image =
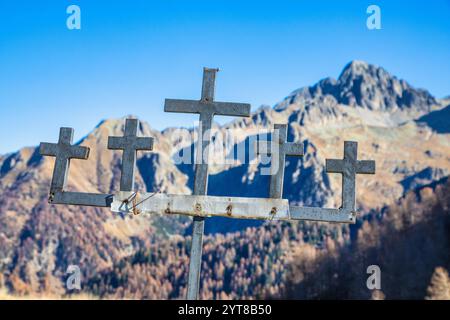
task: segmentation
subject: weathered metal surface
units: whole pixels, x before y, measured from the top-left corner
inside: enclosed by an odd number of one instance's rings
[[[185,113],[205,113],[211,115],[236,116],[247,116],[250,111],[250,104],[240,103],[215,102],[208,98],[204,98],[200,101],[196,100],[170,99],[165,99],[165,105],[164,112]]]
[[[149,151],[153,149],[153,138],[147,137],[137,137],[139,122],[137,119],[126,119],[125,125],[124,136],[122,137],[116,137],[110,136],[108,139],[108,149],[115,150],[123,150],[122,161],[122,168],[120,184],[120,191],[132,191],[134,188],[135,171],[137,151],[140,150],[147,150]]]
[[[89,147],[77,146],[72,145],[74,130],[70,128],[61,127],[60,131],[58,143],[46,143],[44,142],[40,144],[40,154],[44,156],[50,156],[55,157],[55,162],[50,190],[50,192],[55,192],[62,191],[66,188],[68,174],[70,165],[70,159],[87,159],[89,155]]]
[[[352,211],[343,209],[323,208],[310,207],[306,207],[290,206],[290,216],[291,220],[321,221],[322,222],[348,223],[355,223],[356,219],[356,213]]]
[[[211,128],[214,115],[241,116],[250,116],[250,104],[222,102],[218,102],[214,101],[215,85],[215,80],[218,69],[204,68],[202,86],[202,92],[200,101],[187,100],[166,99],[164,109],[166,112],[189,113],[196,113],[200,114],[200,122],[197,146],[194,187],[193,191],[194,195],[207,195],[208,173],[208,162],[203,159],[204,152],[210,143],[211,137]],[[189,270],[187,299],[191,300],[198,299],[200,275],[202,250],[204,227],[204,218],[196,215],[193,220],[193,234]]]
[[[330,173],[342,173],[342,208],[353,212],[355,211],[356,195],[356,174],[375,174],[375,161],[369,160],[362,160],[364,161],[357,160],[357,142],[345,141],[344,144],[344,159],[326,159],[326,171]]]
[[[109,207],[112,200],[112,195],[74,192],[65,192],[70,164],[70,159],[88,159],[89,153],[89,147],[77,146],[72,145],[74,130],[71,128],[60,128],[59,140],[57,144],[49,143],[40,143],[40,154],[44,156],[52,156],[56,158],[53,171],[51,187],[50,188],[49,203],[54,204],[80,205],[104,207]]]
[[[56,192],[50,194],[49,203],[54,204],[77,205],[85,206],[106,207],[110,207],[113,199],[113,195],[109,194],[86,193],[78,192]]]
[[[186,195],[173,195],[148,193],[120,192],[113,196],[111,207],[112,212],[131,213],[143,213],[172,215],[176,214],[189,215],[199,217],[208,217],[217,216],[242,219],[277,220],[304,220],[343,223],[355,223],[355,212],[344,209],[305,207],[289,206],[287,199],[259,198],[228,197]]]
[[[293,143],[287,142],[287,125],[283,124],[274,124],[274,131],[272,141],[258,141],[256,145],[256,154],[271,154],[271,173],[269,191],[269,196],[272,198],[282,198],[285,167],[285,160],[286,156],[304,156],[304,148],[303,143]]]
[[[113,196],[113,201],[111,205],[111,210],[115,212],[129,213],[133,213],[137,211],[140,213],[168,214],[179,214],[203,217],[219,216],[232,218],[249,219],[276,220],[289,220],[289,205],[287,200],[283,199],[257,198],[229,197],[208,196],[194,195],[173,195],[148,193],[120,192]]]

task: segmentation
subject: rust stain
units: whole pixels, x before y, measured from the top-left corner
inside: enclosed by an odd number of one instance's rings
[[[233,205],[229,204],[226,209],[228,217],[229,216],[233,215],[232,214],[232,206]]]

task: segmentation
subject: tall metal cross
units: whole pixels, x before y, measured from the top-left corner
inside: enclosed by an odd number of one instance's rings
[[[355,211],[356,193],[355,191],[356,187],[356,174],[375,174],[375,161],[369,160],[357,160],[357,142],[345,141],[344,144],[344,159],[326,159],[326,171],[332,173],[342,173],[342,208],[353,212]]]
[[[329,173],[340,173],[343,175],[342,182],[342,204],[339,209],[331,208],[289,206],[289,218],[295,220],[318,221],[344,223],[354,223],[356,220],[356,210],[355,206],[356,190],[356,174],[375,174],[375,161],[369,160],[357,160],[357,142],[344,141],[344,159],[326,159],[326,171]],[[299,156],[303,155],[303,144],[285,143],[287,135],[287,125],[275,124],[272,142],[268,141],[258,141],[256,145],[256,150],[257,154],[272,154],[270,185],[270,198],[281,198],[283,191],[284,169],[285,155],[295,155]]]
[[[285,156],[304,156],[304,147],[303,143],[295,143],[287,142],[287,124],[274,124],[274,131],[272,141],[258,141],[257,146],[257,154],[271,154],[272,157],[270,170],[271,170],[269,196],[272,198],[282,198],[285,167]]]
[[[108,139],[108,149],[115,150],[123,150],[122,161],[122,167],[120,185],[120,191],[130,191],[134,190],[134,186],[136,162],[137,150],[146,150],[151,151],[153,148],[153,138],[147,137],[137,137],[138,127],[139,123],[137,119],[126,119],[124,133],[124,137],[118,137],[110,136]]]
[[[331,222],[342,223],[355,223],[356,219],[355,199],[356,197],[356,174],[375,174],[375,161],[369,160],[357,160],[357,142],[344,141],[344,159],[326,159],[326,172],[331,173],[340,173],[343,175],[342,182],[342,204],[340,208],[330,208],[308,207],[290,206],[289,209],[291,219],[302,220]]]
[[[40,155],[55,157],[55,162],[50,190],[51,195],[52,194],[63,191],[66,187],[69,168],[70,166],[70,159],[87,159],[90,151],[88,147],[78,146],[72,145],[73,141],[74,130],[72,128],[62,127],[60,130],[58,143],[48,143],[44,142],[40,144]]]
[[[241,103],[219,102],[214,101],[215,81],[217,69],[204,68],[201,98],[199,101],[191,100],[165,99],[164,112],[189,113],[196,113],[200,115],[199,135],[198,136],[195,170],[195,177],[193,195],[207,195],[208,173],[208,165],[209,151],[207,159],[203,159],[204,151],[208,148],[211,138],[211,128],[214,115],[239,116],[244,116],[246,117],[250,115],[250,104]],[[193,219],[193,230],[189,270],[187,299],[192,300],[198,299],[203,241],[204,227],[204,217],[196,216]]]

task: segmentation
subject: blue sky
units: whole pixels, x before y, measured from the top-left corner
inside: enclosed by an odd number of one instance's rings
[[[233,0],[185,1],[165,0],[158,1],[48,0],[0,0],[0,153],[10,152],[24,146],[35,145],[42,141],[56,141],[59,126],[74,126],[77,140],[88,133],[101,119],[135,115],[149,122],[154,128],[162,129],[168,126],[191,126],[197,117],[189,115],[165,114],[163,110],[164,98],[200,98],[202,66],[221,68],[217,80],[216,99],[223,101],[250,102],[254,110],[262,104],[273,105],[295,89],[312,84],[327,76],[337,77],[345,64],[354,59],[362,60],[379,65],[415,86],[425,88],[438,97],[450,95],[450,0],[416,1],[282,1],[257,1]],[[372,3],[381,7],[382,30],[366,29],[366,9]],[[68,30],[66,26],[66,7],[76,3],[81,9],[81,30]]]

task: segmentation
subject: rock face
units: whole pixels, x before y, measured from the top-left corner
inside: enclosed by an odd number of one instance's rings
[[[438,133],[446,134],[450,133],[450,105],[448,105],[445,108],[428,113],[421,117],[416,121],[419,123],[424,123]]]
[[[377,175],[357,177],[357,201],[362,213],[391,204],[407,191],[448,175],[450,168],[450,136],[441,123],[436,127],[436,113],[446,112],[447,100],[438,100],[426,91],[413,88],[405,81],[392,76],[382,68],[355,60],[347,65],[337,80],[327,78],[312,86],[294,91],[273,108],[261,107],[248,118],[237,119],[223,126],[213,126],[214,139],[209,184],[209,195],[252,196],[268,196],[268,176],[261,175],[261,169],[268,166],[255,156],[252,146],[258,135],[270,132],[275,123],[288,123],[288,140],[305,144],[305,156],[300,158],[287,158],[283,196],[293,203],[302,205],[336,207],[340,206],[340,175],[326,173],[324,169],[325,158],[342,158],[344,140],[359,141],[358,158],[377,160]],[[15,291],[64,291],[62,280],[68,264],[78,264],[88,277],[146,246],[150,242],[187,233],[190,219],[181,217],[138,216],[134,217],[116,216],[104,209],[47,205],[46,201],[54,160],[39,156],[37,148],[25,148],[17,152],[0,157],[0,268],[5,284]],[[184,194],[191,193],[193,182],[193,166],[176,162],[182,152],[193,160],[192,138],[196,136],[194,130],[180,132],[174,127],[158,133],[142,120],[139,135],[155,137],[154,152],[138,154],[136,183],[138,190]],[[119,189],[121,153],[106,150],[107,136],[122,135],[124,119],[104,120],[79,143],[92,148],[88,161],[72,160],[68,190],[91,192],[112,192]],[[207,233],[225,233],[260,224],[259,222],[227,219],[208,219]],[[236,162],[223,164],[222,159],[243,146],[244,154]],[[224,143],[228,134],[234,138],[234,143],[228,145]]]
[[[314,102],[320,102],[331,107],[335,104],[340,104],[372,111],[377,111],[389,114],[391,121],[400,122],[431,111],[433,106],[439,105],[437,101],[430,93],[425,90],[413,88],[405,81],[392,76],[383,68],[360,61],[353,61],[346,66],[337,80],[331,78],[327,78],[322,80],[312,87],[299,89],[290,95],[289,100],[278,106],[277,109],[283,109],[290,105],[297,103],[309,105]]]

